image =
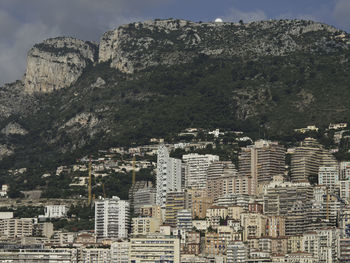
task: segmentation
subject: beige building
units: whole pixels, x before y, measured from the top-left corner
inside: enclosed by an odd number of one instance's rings
[[[266,234],[271,237],[278,238],[276,237],[281,237],[285,236],[285,217],[279,216],[269,216],[267,219],[267,232]]]
[[[254,145],[243,148],[239,156],[239,172],[240,176],[247,176],[251,178],[251,194],[262,194],[262,187],[272,181],[273,177],[277,175],[283,175],[285,168],[285,151],[284,147],[275,142],[260,140],[256,141]]]
[[[211,206],[211,207],[207,209],[206,213],[206,217],[209,218],[216,217],[220,217],[225,220],[228,215],[228,211],[227,207],[219,206]]]
[[[248,239],[249,249],[252,251],[259,251],[266,252],[270,254],[279,255],[284,255],[287,253],[288,239],[287,237],[280,237],[276,238],[270,237],[263,237],[259,238],[250,238]]]
[[[206,220],[192,220],[192,223],[193,227],[194,227],[199,230],[206,230],[210,225],[210,223]]]
[[[206,216],[206,210],[213,205],[213,198],[209,197],[206,190],[192,189],[191,189],[187,191],[191,194],[192,200],[192,218],[194,219],[198,218],[199,219],[204,219]]]
[[[318,174],[320,166],[337,166],[338,164],[336,160],[333,155],[319,144],[316,139],[311,138],[307,138],[301,143],[300,147],[297,147],[292,155],[291,164],[291,177],[293,182],[302,182],[307,181],[310,176],[314,176]]]
[[[290,253],[294,253],[300,251],[302,251],[303,246],[302,244],[303,236],[301,235],[297,235],[295,236],[289,236],[288,239],[288,243],[287,252]]]
[[[19,218],[21,219],[15,218],[17,219],[11,218],[13,219],[4,219],[0,220],[0,236],[8,238],[14,238],[19,237],[19,238],[27,236],[32,236],[33,232],[34,223],[34,219],[30,218]]]
[[[206,219],[208,223],[211,227],[216,228],[220,225],[220,221],[223,220],[225,220],[228,216],[228,212],[227,207],[215,206],[213,206],[208,209],[207,210],[206,215]]]
[[[46,222],[42,223],[34,224],[33,229],[33,236],[43,236],[49,238],[53,235],[54,232],[53,223],[49,222]]]
[[[129,260],[134,263],[138,263],[162,262],[167,262],[180,263],[180,240],[174,236],[152,235],[145,236],[135,237],[130,239]]]
[[[177,223],[177,215],[180,210],[186,209],[190,209],[191,207],[191,196],[187,191],[183,191],[181,192],[170,192],[166,194],[166,198],[165,217],[165,224],[169,225],[173,227],[176,227]]]
[[[198,255],[200,254],[200,250],[201,242],[200,232],[192,231],[186,233],[186,241],[185,246],[183,250],[185,254],[191,254]]]
[[[265,236],[266,236],[266,229],[268,217],[264,215],[255,213],[256,214],[250,213],[242,213],[241,216],[241,224],[243,228],[243,241],[247,241],[249,237],[250,238],[259,238]]]
[[[84,248],[78,250],[79,260],[78,262],[90,263],[99,262],[110,262],[111,260],[111,250],[108,248]]]
[[[231,162],[227,161],[221,161],[219,162],[215,162],[210,165],[208,169],[207,182],[207,186],[208,196],[216,200],[220,197],[227,195],[234,194],[251,194],[251,178],[248,176],[239,176],[239,175],[235,167]]]
[[[160,222],[158,218],[144,217],[140,218],[133,218],[132,221],[132,235],[144,235],[153,234],[158,232],[159,234],[160,226]]]
[[[205,239],[205,253],[211,256],[220,255],[224,255],[226,254],[228,241],[227,241],[216,232],[206,232]]]
[[[161,207],[157,205],[145,205],[140,208],[140,216],[143,217],[149,217],[158,218],[162,223],[162,217],[163,219]]]
[[[277,237],[275,238],[271,238],[271,253],[277,255],[286,254],[288,249],[288,238],[286,237]]]
[[[239,206],[232,206],[227,208],[228,216],[230,219],[239,220],[241,215],[244,211],[243,207]]]

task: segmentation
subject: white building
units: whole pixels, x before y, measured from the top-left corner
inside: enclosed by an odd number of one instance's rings
[[[176,237],[172,236],[158,235],[148,235],[146,236],[142,236],[135,238],[130,238],[129,262],[139,263],[146,262],[167,262],[180,263],[180,240]]]
[[[339,237],[339,230],[330,228],[320,229],[313,232],[308,232],[303,234],[302,243],[302,247],[303,251],[312,254],[315,259],[317,259],[317,262],[327,262],[325,263],[337,262],[338,257]]]
[[[318,177],[318,181],[319,185],[325,185],[329,187],[330,189],[334,189],[337,184],[338,186],[339,182],[339,172],[338,167],[332,166],[330,167],[323,166],[319,167]]]
[[[110,199],[100,199],[95,201],[95,233],[98,238],[126,238],[128,234],[129,220],[129,213],[130,205],[128,201],[120,200],[120,198],[114,196]]]
[[[6,184],[4,184],[4,186],[3,184],[1,188],[0,195],[2,197],[7,197],[8,192],[9,188],[10,187]]]
[[[205,155],[200,155],[196,153],[192,154],[183,155],[183,160],[185,163],[187,167],[185,178],[186,186],[187,187],[191,188],[206,189],[207,185],[207,172],[210,164],[211,164],[216,161],[219,161],[219,156],[207,154]]]
[[[191,231],[193,227],[192,222],[192,214],[191,210],[187,209],[182,209],[184,210],[179,210],[177,213],[177,228],[183,230],[187,231]]]
[[[349,180],[350,178],[350,162],[340,162],[340,178],[343,180]]]
[[[165,209],[166,198],[166,194],[171,191],[181,191],[181,175],[182,165],[181,160],[169,157],[169,152],[165,145],[161,144],[158,149],[157,164],[157,172],[156,183],[157,187],[156,200],[156,204]]]
[[[3,219],[12,219],[14,215],[14,213],[12,212],[0,212],[0,220]]]
[[[119,240],[117,241],[112,243],[111,246],[111,262],[114,263],[128,263],[129,255],[129,241],[125,240]]]
[[[244,243],[240,241],[236,241],[236,242],[229,243],[227,247],[227,263],[245,263],[248,258],[248,247]]]
[[[49,205],[45,206],[45,214],[44,216],[40,216],[38,217],[53,218],[62,218],[66,217],[68,210],[66,206],[67,205]]]
[[[343,129],[347,127],[347,123],[338,123],[334,124],[330,123],[329,125],[329,129],[333,129],[335,130],[339,129]]]

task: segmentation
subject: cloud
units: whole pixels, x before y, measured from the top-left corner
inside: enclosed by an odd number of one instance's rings
[[[237,22],[241,20],[242,20],[245,22],[250,22],[255,21],[266,20],[267,18],[267,16],[264,11],[260,10],[250,11],[246,12],[238,9],[233,8],[225,15],[224,15],[222,19],[225,21],[230,22]]]
[[[349,17],[350,11],[350,1],[348,0],[337,0],[336,3],[332,13],[333,18],[340,27],[348,31],[350,31],[350,15]]]
[[[11,82],[17,79],[20,79],[24,73],[25,69],[27,51],[36,43],[40,40],[56,36],[61,32],[54,28],[50,28],[44,24],[40,23],[21,23],[11,16],[2,12],[1,16],[0,32],[3,37],[0,40],[0,84]]]
[[[135,0],[36,0],[26,1],[20,0],[0,0],[0,86],[5,83],[14,81],[21,78],[25,72],[26,58],[26,54],[33,45],[51,37],[60,36],[70,36],[85,40],[98,41],[104,32],[120,25],[134,21],[144,20],[150,18],[142,16],[146,11],[150,10],[156,5],[164,4],[172,0],[149,0],[145,1]]]

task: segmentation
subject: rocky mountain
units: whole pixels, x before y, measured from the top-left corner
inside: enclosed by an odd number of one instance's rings
[[[41,43],[36,45],[29,51],[27,59],[27,68],[24,83],[25,92],[32,94],[36,92],[43,93],[49,93],[61,88],[68,87],[78,79],[87,65],[93,63],[97,56],[97,45],[90,42],[86,42],[72,38],[68,38],[58,37],[60,38],[49,39]]]
[[[251,130],[263,129],[272,136],[312,123],[322,125],[334,120],[348,121],[350,111],[346,97],[350,95],[349,78],[350,38],[347,33],[325,24],[301,20],[275,20],[247,23],[195,23],[190,21],[169,19],[133,23],[122,26],[103,35],[99,44],[66,37],[50,39],[36,45],[29,51],[27,68],[24,80],[9,84],[0,89],[0,157],[7,157],[2,160],[3,167],[24,166],[68,160],[74,155],[83,154],[93,149],[118,145],[145,142],[151,137],[169,135],[189,126]]]
[[[307,42],[308,37],[315,32],[323,32],[327,35],[339,32],[334,28],[323,24],[310,21],[292,21],[288,20],[255,22],[247,24],[221,23],[198,23],[182,20],[158,20],[141,23],[134,23],[122,26],[113,31],[106,32],[102,37],[99,48],[99,62],[111,61],[110,66],[126,73],[132,73],[136,70],[141,70],[152,66],[163,65],[175,65],[192,61],[196,56],[203,55],[218,58],[233,58],[237,56],[252,58],[263,56],[283,56],[292,52],[301,51],[313,52],[318,51],[327,51],[330,46],[339,46],[339,48],[347,48],[346,43],[339,43],[333,39],[318,39],[314,42]]]

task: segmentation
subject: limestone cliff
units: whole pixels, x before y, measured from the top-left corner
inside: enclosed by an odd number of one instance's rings
[[[111,61],[111,67],[118,69],[123,72],[128,73],[159,65],[173,65],[190,62],[201,55],[219,58],[233,58],[237,56],[255,58],[262,56],[282,56],[297,51],[326,51],[329,46],[339,45],[346,47],[345,43],[339,43],[334,39],[329,39],[328,35],[340,33],[337,29],[327,25],[310,21],[296,20],[262,21],[245,24],[229,23],[196,23],[188,21],[168,19],[170,20],[158,20],[124,25],[115,30],[106,32],[101,39],[99,49],[99,62]],[[314,32],[327,35],[327,40],[321,40],[317,43],[306,41]]]
[[[97,45],[90,42],[85,42],[77,39],[65,37],[60,37],[58,38],[49,39],[41,43],[36,45],[29,51],[27,59],[27,68],[24,82],[25,84],[25,91],[30,94],[39,92],[48,93],[69,86],[77,80],[87,65],[95,61],[97,50]]]

